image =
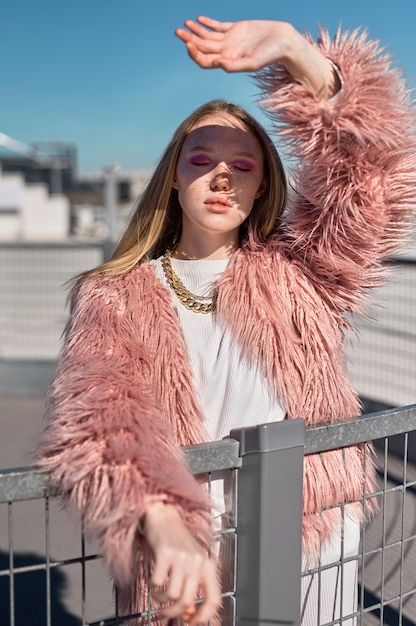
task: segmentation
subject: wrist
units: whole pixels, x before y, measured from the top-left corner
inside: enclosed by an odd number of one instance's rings
[[[287,61],[283,64],[290,74],[319,100],[326,100],[331,98],[339,91],[341,84],[332,64],[321,52],[319,48],[308,42],[303,36],[296,32],[292,45],[288,47]]]
[[[140,519],[138,525],[139,531],[145,538],[150,528],[155,529],[158,525],[162,525],[176,521],[180,517],[177,508],[173,505],[162,501],[151,504],[147,509],[145,513]]]

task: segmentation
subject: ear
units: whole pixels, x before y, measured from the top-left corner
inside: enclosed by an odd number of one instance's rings
[[[266,189],[267,185],[267,181],[266,177],[263,177],[257,192],[255,196],[255,200],[256,199],[262,196]]]
[[[173,181],[172,186],[172,188],[177,190],[178,189],[178,185],[176,179],[176,177]]]

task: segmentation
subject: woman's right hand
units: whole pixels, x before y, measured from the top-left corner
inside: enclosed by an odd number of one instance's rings
[[[159,601],[168,605],[162,609],[163,615],[169,618],[181,617],[193,625],[205,623],[212,619],[221,604],[221,594],[215,566],[213,562],[200,545],[189,532],[175,506],[160,502],[152,505],[146,512],[142,526],[143,533],[152,550],[154,557],[154,568],[151,580],[151,585],[156,587],[165,586],[165,591],[153,594]],[[205,599],[201,604],[194,604],[197,597],[198,589],[202,589]]]

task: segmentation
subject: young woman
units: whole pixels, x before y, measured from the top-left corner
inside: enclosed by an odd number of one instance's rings
[[[180,446],[223,437],[234,427],[302,416],[309,425],[347,419],[359,414],[359,402],[347,378],[343,337],[366,301],[368,288],[380,283],[380,262],[403,241],[415,202],[414,117],[403,80],[374,42],[357,33],[336,36],[333,42],[324,32],[317,45],[284,22],[254,21],[224,23],[201,17],[176,31],[194,61],[203,68],[221,68],[227,71],[254,71],[280,136],[299,160],[290,201],[286,201],[285,175],[273,144],[255,120],[236,105],[215,101],[201,107],[179,126],[164,154],[109,262],[79,277],[72,293],[70,318],[56,376],[49,395],[48,416],[37,459],[82,514],[86,531],[97,538],[120,591],[122,610],[130,613],[147,607],[142,587],[152,560],[151,585],[160,588],[158,596],[163,608],[158,624],[180,616],[194,624],[207,622],[218,612],[220,594],[215,565],[206,555],[212,543],[210,505],[205,491],[189,473],[181,457]],[[347,550],[356,550],[359,524],[365,515],[362,496],[372,488],[371,461],[361,445],[305,458],[304,511],[303,531],[305,564],[327,561],[337,555],[342,522]],[[303,623],[317,625],[340,614],[339,581],[328,578],[318,609],[317,592],[311,577],[303,591]],[[344,577],[343,615],[354,610],[354,570]],[[346,503],[344,521],[334,504]],[[192,604],[199,592],[206,598],[202,604]]]

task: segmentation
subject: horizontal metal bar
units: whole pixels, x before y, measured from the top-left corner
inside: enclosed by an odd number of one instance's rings
[[[189,446],[184,449],[186,459],[192,473],[198,474],[237,468],[241,466],[241,458],[239,455],[240,443],[233,439],[224,439],[224,440]]]
[[[49,475],[34,467],[26,467],[0,471],[0,503],[21,501],[55,496],[57,494],[49,485]],[[242,464],[239,455],[239,442],[231,439],[195,445],[184,448],[185,457],[192,473],[197,474],[236,468]]]
[[[308,428],[305,433],[305,454],[316,453],[383,438],[414,431],[416,430],[416,404],[410,406],[366,414],[358,418],[339,423]]]
[[[35,467],[28,467],[24,468],[15,468],[7,470],[2,470],[0,474],[0,503],[11,502],[43,498],[55,495],[49,487],[49,476]]]
[[[416,431],[416,404],[408,407],[403,407],[364,415],[360,418],[329,425],[307,428],[305,432],[305,454],[315,453],[391,436],[408,432]],[[49,475],[34,467],[4,470],[0,472],[0,503],[36,499],[58,495],[49,487]],[[233,439],[195,445],[184,448],[185,457],[192,473],[199,474],[241,467],[241,459],[239,455],[239,442]]]
[[[416,265],[416,258],[402,255],[403,256],[394,256],[384,261],[385,264],[397,266],[406,265],[412,265],[410,266]]]
[[[74,564],[84,563],[92,561],[96,561],[102,558],[100,554],[92,554],[94,555],[89,555],[72,558],[63,560],[46,562],[35,565],[23,566],[17,567],[13,567],[13,574],[25,573],[29,573],[39,571],[44,571],[47,569],[51,569]],[[11,573],[9,569],[0,570],[0,577],[5,576],[9,576]]]

